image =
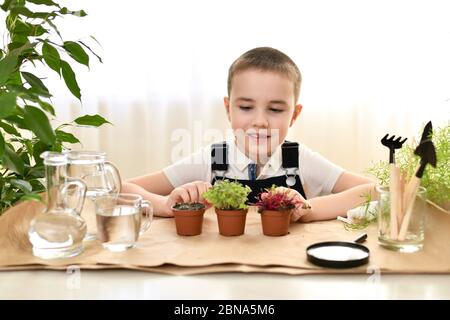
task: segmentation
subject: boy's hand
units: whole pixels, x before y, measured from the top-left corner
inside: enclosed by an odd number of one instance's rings
[[[292,210],[291,221],[292,222],[294,222],[298,220],[304,215],[311,209],[311,207],[307,200],[297,191],[296,190],[284,187],[278,187],[275,189],[285,192],[290,196],[292,196],[300,200],[302,203]]]
[[[169,195],[166,203],[167,209],[171,210],[172,206],[178,203],[197,202],[205,204],[206,208],[209,208],[211,205],[206,202],[202,195],[212,186],[209,182],[199,181],[189,183],[185,184],[174,189]]]

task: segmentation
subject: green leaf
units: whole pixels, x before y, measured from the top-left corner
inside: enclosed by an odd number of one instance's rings
[[[37,37],[43,35],[43,34],[48,32],[49,31],[40,25],[31,25],[32,27],[30,31],[29,35],[33,37]]]
[[[29,84],[35,89],[37,93],[41,93],[45,96],[51,96],[48,89],[47,88],[44,84],[39,78],[32,74],[27,72],[21,72],[22,75]]]
[[[52,95],[48,92],[46,92],[37,87],[33,86],[29,88],[25,95],[20,95],[22,98],[22,96],[26,96],[26,99],[28,99],[35,102],[41,97],[50,98],[51,96]]]
[[[41,99],[38,98],[41,96],[46,97],[50,97],[50,94],[47,94],[32,87],[28,89],[24,87],[15,85],[10,85],[9,87],[19,95],[17,96],[23,99],[23,100],[27,100],[35,102],[37,102]]]
[[[64,81],[65,81],[66,85],[71,92],[74,96],[81,100],[81,96],[80,89],[76,80],[75,74],[72,69],[70,65],[65,61],[61,59],[61,69]]]
[[[21,175],[23,175],[24,169],[24,164],[23,162],[17,154],[9,146],[5,146],[5,151],[2,158],[3,165],[4,167]]]
[[[7,30],[11,33],[12,33],[15,26],[16,20],[20,19],[16,16],[18,15],[10,13],[6,18],[6,22],[5,20]]]
[[[19,179],[12,179],[11,178],[10,183],[25,193],[29,193],[32,192],[32,188],[31,184],[27,181]]]
[[[11,24],[12,29],[11,32],[12,33],[16,34],[16,33],[28,35],[30,32],[32,28],[30,24],[27,23],[22,21],[20,18],[16,18]]]
[[[59,12],[64,15],[68,14],[80,17],[83,17],[87,15],[87,14],[84,10],[72,11],[67,8],[68,7],[63,7]]]
[[[81,64],[85,65],[89,67],[89,57],[82,47],[77,43],[72,41],[67,41],[65,42],[64,43],[64,48],[73,59]]]
[[[79,139],[74,136],[73,134],[60,130],[55,130],[56,136],[60,141],[65,142],[72,143],[70,144],[80,143]]]
[[[50,0],[27,0],[27,2],[29,2],[40,5],[54,6],[58,6],[58,7],[60,6],[56,3]]]
[[[98,127],[106,123],[112,124],[111,123],[99,115],[98,114],[94,115],[86,115],[78,118],[73,121],[79,125],[87,126],[91,126]]]
[[[22,79],[20,75],[20,72],[17,70],[10,74],[9,78],[6,83],[8,85],[20,86],[21,89],[22,87]]]
[[[45,111],[53,115],[54,117],[55,115],[55,111],[52,105],[48,103],[41,100],[39,100],[38,103],[44,111]]]
[[[11,92],[7,93],[4,92],[0,93],[0,119],[4,118],[12,114],[13,113],[16,106],[16,97],[17,97],[15,93]]]
[[[62,143],[60,141],[56,140],[56,142],[52,145],[50,150],[56,152],[62,152]]]
[[[43,200],[41,196],[37,194],[29,193],[30,194],[26,194],[21,197],[20,200],[25,201],[37,201],[42,202]]]
[[[22,47],[16,49],[10,52],[10,55],[17,56],[18,56],[22,54],[27,54],[32,53],[37,44],[37,42],[28,42],[24,44],[23,43]]]
[[[26,148],[25,152],[23,152],[21,156],[25,163],[30,164],[30,158],[33,153],[33,146],[34,146],[31,140],[25,139],[23,139],[22,142],[23,144]]]
[[[19,137],[21,136],[20,134],[14,127],[7,123],[0,121],[0,127],[4,129],[5,131],[6,132],[12,135],[19,136]]]
[[[7,55],[1,60],[0,61],[0,86],[5,84],[8,79],[10,75],[16,68],[18,60],[18,57],[14,55]]]
[[[13,51],[15,49],[19,48],[25,44],[28,40],[28,37],[21,34],[14,34],[11,39],[12,42],[8,44],[8,49],[9,51]]]
[[[61,65],[61,61],[60,56],[58,50],[46,42],[43,45],[42,49],[42,53],[44,60],[50,68],[57,72],[59,75],[60,73]]]
[[[48,150],[48,146],[43,143],[40,141],[39,141],[35,143],[33,147],[33,157],[36,163],[36,166],[43,166],[43,159],[39,157],[43,152]],[[36,167],[32,169],[30,170],[33,171],[34,171]]]
[[[44,19],[44,20],[49,18],[49,17],[53,18],[57,16],[55,12],[33,12],[28,9],[29,8],[23,7],[15,7],[11,9],[10,8],[10,12],[17,15],[18,14],[25,16],[25,17],[34,19],[37,18]]]
[[[33,187],[33,191],[40,191],[44,189],[45,189],[41,182],[38,180],[41,179],[45,176],[45,167],[42,165],[38,166],[36,166],[30,169],[29,174],[30,177],[34,177],[38,179],[29,180],[30,183]]]
[[[3,4],[0,7],[4,10],[2,11],[6,11],[8,10],[10,5],[13,0],[5,0]]]
[[[43,142],[48,145],[52,145],[54,142],[56,137],[54,132],[45,113],[39,109],[32,106],[26,105],[24,109],[24,120],[28,128],[35,133],[36,136]]]
[[[5,142],[3,137],[3,133],[1,131],[0,134],[0,158],[4,156],[3,155],[5,150]]]
[[[21,129],[25,129],[27,130],[28,128],[23,119],[23,118],[17,115],[12,115],[7,117],[3,120],[14,123],[15,125]],[[17,108],[16,109],[17,111]]]
[[[90,52],[96,56],[100,63],[104,63],[103,62],[100,56],[95,53],[92,49],[83,42],[81,41],[78,42],[80,43],[87,48]]]
[[[61,40],[62,40],[62,37],[56,25],[50,20],[46,20],[46,21],[55,31],[58,35]]]

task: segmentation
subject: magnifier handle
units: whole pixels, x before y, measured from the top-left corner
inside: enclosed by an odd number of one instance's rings
[[[367,233],[364,233],[360,235],[352,242],[359,243],[363,243],[367,238]]]

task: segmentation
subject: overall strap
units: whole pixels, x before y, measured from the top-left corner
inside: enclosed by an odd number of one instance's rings
[[[286,183],[289,188],[295,185],[299,172],[299,143],[293,142],[285,141],[282,146],[282,167],[284,170],[286,178]]]
[[[217,171],[221,171],[225,172],[228,171],[228,146],[226,142],[222,142],[224,143],[212,144],[211,149],[211,168],[212,172]]]
[[[296,142],[292,142],[286,141],[281,145],[282,151],[282,167],[286,169],[294,168],[298,169],[299,167],[299,152],[298,147],[299,149],[299,144]]]

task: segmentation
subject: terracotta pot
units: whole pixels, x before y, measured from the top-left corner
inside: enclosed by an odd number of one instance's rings
[[[246,216],[248,211],[247,209],[243,210],[222,210],[215,208],[215,211],[217,215],[219,229],[219,233],[224,236],[238,236],[243,234],[245,229]]]
[[[261,213],[261,217],[263,232],[264,235],[269,236],[283,236],[289,234],[289,226],[292,213],[292,209],[288,210],[277,211],[273,210],[266,210]]]
[[[204,217],[205,209],[195,210],[179,210],[172,208],[174,214],[177,234],[184,236],[193,236],[198,235],[202,233],[203,217]]]

